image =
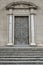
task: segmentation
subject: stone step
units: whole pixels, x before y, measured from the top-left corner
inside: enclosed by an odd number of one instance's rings
[[[39,61],[37,60],[42,61],[43,61],[43,58],[0,58],[0,61]]]
[[[40,52],[39,54],[39,52],[35,53],[36,52],[32,53],[34,52],[30,53],[25,52],[27,53],[22,52],[24,53],[10,53],[6,52],[8,53],[0,53],[0,57],[23,57],[21,56],[28,57],[26,56],[31,57],[43,57],[43,53]]]
[[[0,64],[1,65],[43,65],[43,64]]]
[[[0,64],[43,64],[43,61],[0,61]]]
[[[0,47],[0,65],[43,65],[43,47],[21,47],[23,48],[19,47],[18,48],[16,47]]]

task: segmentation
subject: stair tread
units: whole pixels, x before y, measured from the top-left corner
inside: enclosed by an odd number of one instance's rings
[[[39,65],[43,64],[43,48],[39,47],[28,47],[30,48],[25,47],[27,48],[23,47],[25,48],[21,47],[23,48],[17,47],[19,48],[15,47],[4,47],[6,48],[2,47],[4,48],[0,47],[0,64],[6,64],[10,65],[13,64],[11,65],[15,64],[13,65],[18,64],[27,64],[25,65],[29,64],[27,65],[34,64],[32,65],[37,64],[41,64]]]

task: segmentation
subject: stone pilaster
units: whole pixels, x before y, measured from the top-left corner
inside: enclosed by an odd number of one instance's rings
[[[35,40],[35,16],[34,9],[31,9],[30,17],[30,21],[31,25],[30,23],[31,27],[31,41],[30,45],[36,45]]]
[[[9,27],[8,32],[8,44],[6,45],[13,45],[13,14],[12,9],[9,9],[10,14],[8,14],[9,18],[9,26],[8,29]]]

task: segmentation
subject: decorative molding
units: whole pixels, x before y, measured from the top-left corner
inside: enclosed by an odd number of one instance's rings
[[[18,2],[13,2],[9,4],[5,7],[7,9],[5,10],[14,9],[36,9],[34,10],[38,9],[38,5],[37,7],[34,3],[25,1],[16,1]]]

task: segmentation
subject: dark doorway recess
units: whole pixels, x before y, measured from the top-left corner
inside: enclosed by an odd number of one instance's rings
[[[15,34],[14,38],[15,36],[15,45],[28,45],[29,43],[29,17],[27,16],[15,16],[15,32],[14,30]]]

